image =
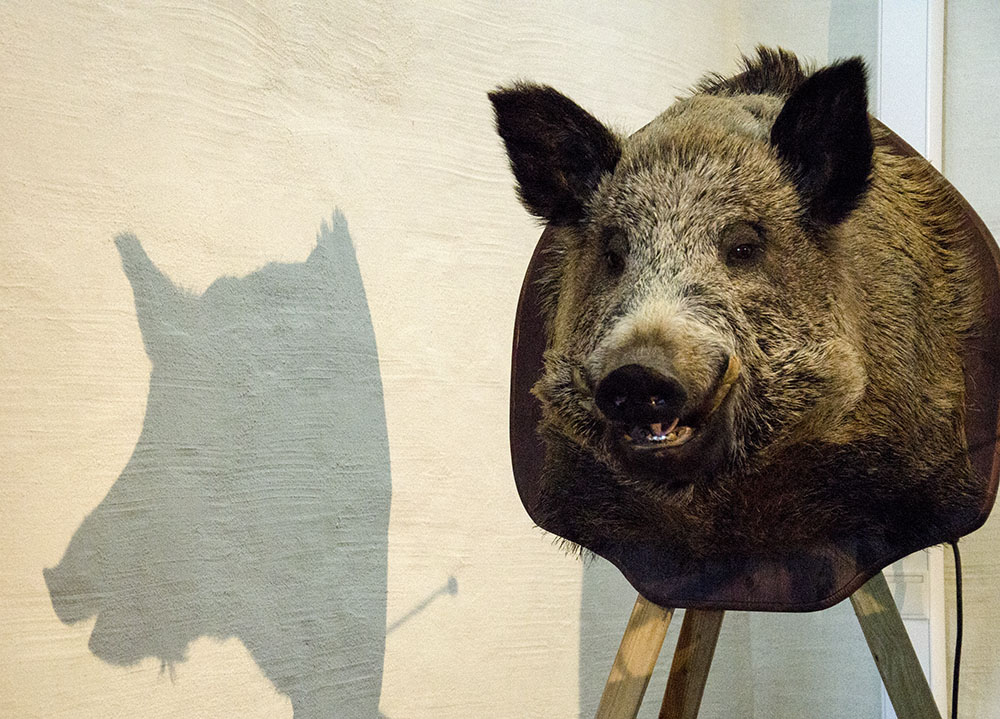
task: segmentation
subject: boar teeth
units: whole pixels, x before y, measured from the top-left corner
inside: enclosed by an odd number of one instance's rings
[[[649,426],[649,431],[646,438],[653,441],[664,441],[672,434],[677,427],[679,420],[675,419],[664,431],[662,423],[654,423]]]
[[[669,426],[664,427],[663,423],[654,423],[644,426],[635,426],[625,435],[628,440],[634,442],[643,442],[661,444],[668,446],[678,446],[689,440],[694,433],[693,429],[688,426],[679,426],[679,420],[675,419]]]
[[[670,433],[664,438],[664,443],[670,446],[679,446],[685,443],[693,436],[694,432],[690,426],[682,426],[675,428],[677,429]]]

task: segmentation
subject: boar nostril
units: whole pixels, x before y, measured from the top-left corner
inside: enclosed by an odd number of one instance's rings
[[[606,375],[598,384],[595,394],[595,402],[602,413],[611,421],[624,424],[650,424],[658,422],[670,423],[679,416],[687,397],[684,389],[678,380],[648,367],[636,364],[630,364],[619,367]]]

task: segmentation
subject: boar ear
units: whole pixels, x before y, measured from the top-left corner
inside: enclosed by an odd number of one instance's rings
[[[510,88],[502,88],[488,94],[495,110],[497,132],[505,143],[521,201],[529,212],[553,224],[569,224],[582,219],[588,199],[597,187],[602,175],[613,170],[620,156],[619,140],[608,128],[570,99],[550,87],[519,83]]]
[[[787,100],[771,130],[771,141],[790,173],[806,208],[807,220],[820,225],[832,225],[841,222],[858,204],[867,187],[872,166],[873,143],[867,111],[866,72],[861,58],[851,58],[818,71],[803,82]]]

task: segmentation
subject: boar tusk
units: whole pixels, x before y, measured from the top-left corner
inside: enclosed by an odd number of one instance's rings
[[[729,357],[728,365],[710,406],[709,415],[715,412],[728,395],[732,387],[738,378],[741,372],[742,364],[738,357],[734,354]]]

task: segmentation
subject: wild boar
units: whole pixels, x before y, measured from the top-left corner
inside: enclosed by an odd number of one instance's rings
[[[971,469],[966,443],[963,345],[976,335],[982,300],[974,260],[962,238],[965,207],[957,193],[920,157],[900,150],[894,135],[868,115],[865,65],[856,57],[813,71],[788,52],[761,48],[733,77],[712,76],[630,137],[619,134],[551,87],[521,82],[489,94],[524,208],[548,225],[550,236],[539,287],[546,343],[544,370],[533,390],[543,408],[539,428],[545,447],[537,511],[541,526],[596,552],[669,557],[672,562],[779,558],[847,537],[857,553],[918,549],[968,532],[982,508],[986,479]]]

